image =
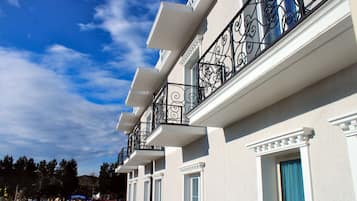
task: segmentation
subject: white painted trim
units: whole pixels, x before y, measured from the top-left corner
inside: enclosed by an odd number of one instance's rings
[[[152,176],[154,179],[163,178],[164,176],[164,171],[166,170],[159,170],[161,171],[154,172]]]
[[[346,136],[347,137],[356,136],[357,134],[357,110],[356,112],[333,118],[329,120],[328,121],[333,125],[340,127],[343,132]]]
[[[291,149],[296,148],[303,146],[308,145],[309,141],[309,140],[313,135],[313,129],[304,127],[278,136],[272,137],[254,142],[246,145],[248,149],[252,149],[257,155],[264,155],[274,153]]]
[[[299,26],[289,33],[289,35],[283,38],[276,44],[257,59],[247,66],[243,72],[239,75],[234,77],[217,90],[204,101],[187,114],[191,124],[200,125],[204,124],[214,114],[224,109],[227,105],[241,98],[263,84],[274,76],[276,72],[281,72],[292,66],[286,63],[287,59],[293,59],[291,63],[299,61],[307,55],[311,50],[305,49],[304,54],[299,55],[299,57],[292,57],[303,49],[306,48],[320,37],[345,19],[347,19],[350,15],[349,3],[348,0],[336,0],[334,1],[328,1],[307,19],[302,22]],[[320,46],[327,43],[327,41],[321,42]]]
[[[304,189],[305,201],[313,201],[313,193],[311,177],[310,161],[309,146],[304,146],[300,147],[300,158],[302,166],[303,181]]]
[[[263,201],[263,184],[262,173],[261,156],[257,156],[256,159],[256,165],[257,181],[257,201]]]
[[[328,120],[331,124],[339,127],[345,135],[347,143],[347,146],[350,164],[352,179],[354,187],[355,198],[357,199],[357,156],[356,158],[357,150],[357,111],[351,113],[337,117]]]
[[[163,182],[163,173],[162,176],[156,176],[158,177],[153,176],[153,183],[152,187],[153,189],[152,193],[153,191],[152,196],[152,200],[155,201],[156,187],[156,180],[161,180],[161,185],[160,196],[161,200],[159,201],[163,201],[164,200],[163,195],[164,190],[163,192],[164,187]]]
[[[149,180],[153,177],[152,176],[151,174],[146,174],[148,175],[144,175],[143,178],[144,183],[146,181],[151,181]]]
[[[203,38],[203,36],[202,34],[198,34],[193,40],[192,42],[183,55],[180,59],[180,61],[179,63],[183,65],[186,65],[187,62],[191,60],[190,59],[194,53],[198,49],[200,48]]]
[[[180,170],[183,174],[189,174],[203,171],[204,167],[205,167],[205,163],[203,162],[197,162],[199,163],[189,164],[191,165],[186,165],[181,167]]]
[[[204,201],[205,200],[204,175],[205,162],[200,162],[196,163],[182,166],[180,169],[180,170],[183,175],[182,174],[181,186],[183,187],[182,196],[183,201],[185,201],[185,176],[190,174],[199,173],[200,175],[200,201]]]
[[[285,133],[278,136],[272,137],[248,144],[246,148],[253,150],[256,154],[256,160],[257,182],[257,191],[258,201],[264,201],[263,188],[262,162],[262,157],[269,154],[287,151],[293,149],[299,148],[302,167],[303,181],[304,189],[305,201],[313,201],[313,195],[311,179],[310,161],[309,152],[309,139],[311,139],[313,135],[313,129],[304,127],[290,132]]]

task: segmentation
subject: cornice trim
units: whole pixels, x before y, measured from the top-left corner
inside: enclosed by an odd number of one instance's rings
[[[357,111],[355,112],[341,116],[328,120],[331,124],[337,126],[342,130],[346,137],[357,136]]]
[[[203,170],[205,167],[205,163],[203,162],[200,162],[196,163],[184,166],[183,165],[180,169],[180,171],[185,174],[187,173],[196,172],[204,171]]]
[[[268,138],[251,143],[246,145],[247,148],[252,150],[259,156],[278,152],[305,146],[309,144],[309,140],[313,137],[313,130],[314,129],[310,128],[303,127],[290,132],[286,133],[273,137]]]
[[[200,34],[196,36],[185,52],[181,58],[179,63],[182,65],[185,65],[190,59],[193,54],[197,48],[199,48],[201,44],[203,39],[203,35]]]

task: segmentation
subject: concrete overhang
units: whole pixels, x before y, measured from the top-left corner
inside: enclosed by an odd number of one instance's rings
[[[215,0],[198,0],[193,7],[187,5],[169,2],[161,2],[159,9],[152,28],[149,36],[147,42],[147,47],[149,48],[169,50],[179,50],[185,46],[188,41],[192,36],[194,32],[201,23],[207,12]]]
[[[129,106],[136,107],[140,107],[145,108],[152,100],[153,93],[148,91],[136,91],[130,90],[126,99],[126,105]]]
[[[115,173],[128,173],[136,169],[138,169],[138,166],[131,166],[122,165],[118,166],[115,170]]]
[[[135,125],[138,120],[139,120],[139,116],[138,116],[133,113],[122,112],[120,116],[116,128],[117,130],[125,132],[130,132]]]
[[[339,1],[327,1],[325,4],[267,51],[253,62],[246,67],[244,71],[230,80],[187,115],[192,125],[197,125],[215,127],[225,127],[267,107],[345,68],[357,62],[357,47],[355,41],[349,4],[347,0]]]
[[[163,80],[163,75],[161,75],[157,69],[153,68],[146,68],[140,67],[136,70],[131,86],[131,90],[134,91],[147,91],[152,92],[160,85],[162,78]]]
[[[162,150],[135,150],[130,156],[129,158],[124,161],[124,165],[127,166],[135,166],[144,165],[151,162],[152,161],[161,158],[165,156],[165,152]]]
[[[206,128],[202,127],[180,125],[162,124],[157,128],[155,129],[151,135],[147,138],[146,142],[147,145],[158,146],[182,147],[206,135]]]

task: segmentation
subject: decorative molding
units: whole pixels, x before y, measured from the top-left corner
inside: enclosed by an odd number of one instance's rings
[[[313,129],[304,127],[281,135],[269,138],[252,143],[246,145],[248,149],[252,149],[258,156],[263,155],[274,153],[287,150],[296,148],[308,145],[309,141],[309,139],[311,139],[313,135]]]
[[[160,178],[164,177],[164,170],[160,170],[162,171],[154,172],[152,176],[152,177],[156,179],[156,178]]]
[[[150,174],[146,174],[148,175],[144,175],[143,178],[144,181],[150,180],[152,177],[152,175]]]
[[[332,125],[338,126],[342,130],[346,137],[357,136],[357,112],[353,112],[355,113],[352,113],[338,117],[328,120]]]
[[[198,163],[187,165],[180,168],[180,171],[185,174],[195,172],[199,172],[203,170],[205,166],[205,163],[203,162],[198,162]]]
[[[185,52],[181,58],[180,57],[180,62],[179,62],[181,65],[185,65],[190,59],[190,58],[198,47],[199,48],[200,44],[201,45],[203,39],[203,35],[199,34],[194,38],[194,39]]]

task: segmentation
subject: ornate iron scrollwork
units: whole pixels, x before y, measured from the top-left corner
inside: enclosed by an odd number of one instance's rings
[[[198,61],[198,83],[200,90],[200,96],[197,100],[202,102],[224,84],[228,80],[240,72],[250,63],[276,42],[324,3],[328,0],[315,0],[311,1],[303,0],[246,0],[242,8],[231,21],[223,30],[213,43]]]
[[[153,103],[153,129],[157,128],[161,124],[165,123],[166,124],[181,124],[185,125],[189,123],[189,119],[188,119],[186,114],[198,103],[198,96],[199,92],[198,87],[190,85],[181,84],[173,83],[165,83],[163,87],[159,91],[155,97]]]

